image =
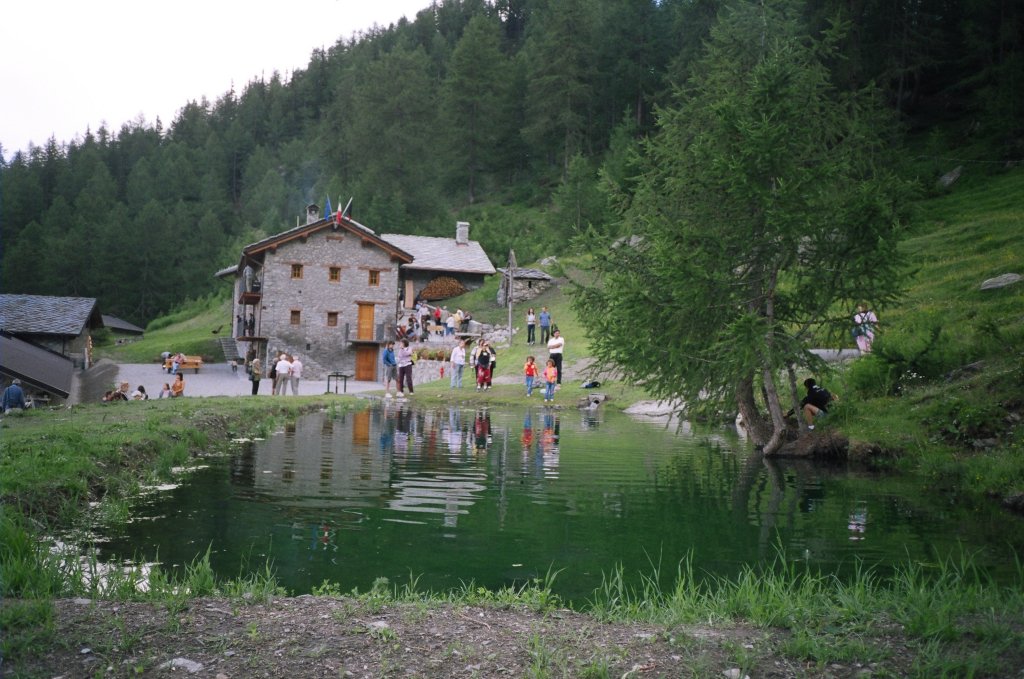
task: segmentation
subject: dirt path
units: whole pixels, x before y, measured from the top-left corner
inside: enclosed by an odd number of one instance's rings
[[[820,668],[777,655],[780,637],[761,630],[736,625],[711,627],[683,626],[669,630],[654,625],[602,623],[591,617],[564,610],[540,614],[518,608],[490,608],[408,603],[377,606],[352,599],[304,596],[251,604],[223,599],[196,599],[177,611],[161,604],[64,600],[56,602],[56,631],[50,654],[3,664],[3,676],[91,677],[95,676],[298,677],[735,677],[865,677],[882,668],[836,663]],[[883,669],[901,677],[903,668],[895,660]],[[907,656],[894,649],[893,656]]]

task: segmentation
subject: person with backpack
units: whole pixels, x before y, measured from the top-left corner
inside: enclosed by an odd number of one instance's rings
[[[807,390],[807,394],[801,401],[800,406],[809,430],[814,430],[814,422],[815,418],[827,414],[829,406],[832,402],[838,401],[838,397],[816,383],[813,378],[808,378],[804,381],[804,385]]]

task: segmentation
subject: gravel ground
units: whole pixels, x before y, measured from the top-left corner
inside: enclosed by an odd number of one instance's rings
[[[206,363],[198,372],[184,371],[185,397],[230,396],[251,395],[251,385],[244,370],[240,367],[234,372],[228,363]],[[139,385],[144,385],[151,398],[157,397],[164,383],[171,383],[172,377],[156,364],[116,364],[116,377],[111,378],[109,370],[103,372],[102,381],[111,383],[127,381],[133,390]],[[325,394],[327,385],[326,380],[303,380],[299,383],[299,395]],[[347,381],[346,393],[357,393],[382,389],[381,383],[368,381],[356,381],[351,379]],[[265,379],[260,382],[260,395],[271,394],[271,380]],[[331,390],[337,387],[332,379]],[[341,394],[342,385],[336,388]]]

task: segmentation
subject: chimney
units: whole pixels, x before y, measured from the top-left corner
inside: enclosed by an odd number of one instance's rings
[[[459,221],[456,225],[456,235],[455,239],[457,245],[468,245],[469,239],[469,230],[470,224],[467,222]]]
[[[314,204],[309,204],[306,208],[306,224],[311,224],[319,221],[320,217],[319,218],[320,209],[318,205]]]

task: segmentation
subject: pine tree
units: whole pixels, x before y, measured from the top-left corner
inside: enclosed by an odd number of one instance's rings
[[[598,356],[665,397],[683,399],[691,409],[712,408],[733,402],[743,416],[754,441],[770,452],[780,446],[785,428],[778,376],[794,366],[814,366],[809,330],[826,329],[861,299],[884,303],[897,292],[900,281],[896,243],[900,233],[897,209],[905,186],[885,169],[886,121],[873,90],[844,94],[833,89],[825,62],[831,56],[839,34],[833,30],[818,40],[807,36],[791,2],[741,3],[721,16],[705,56],[679,102],[660,116],[660,132],[647,146],[647,158],[636,194],[622,216],[636,236],[630,243],[619,242],[595,259],[601,283],[584,289],[577,300]]]

